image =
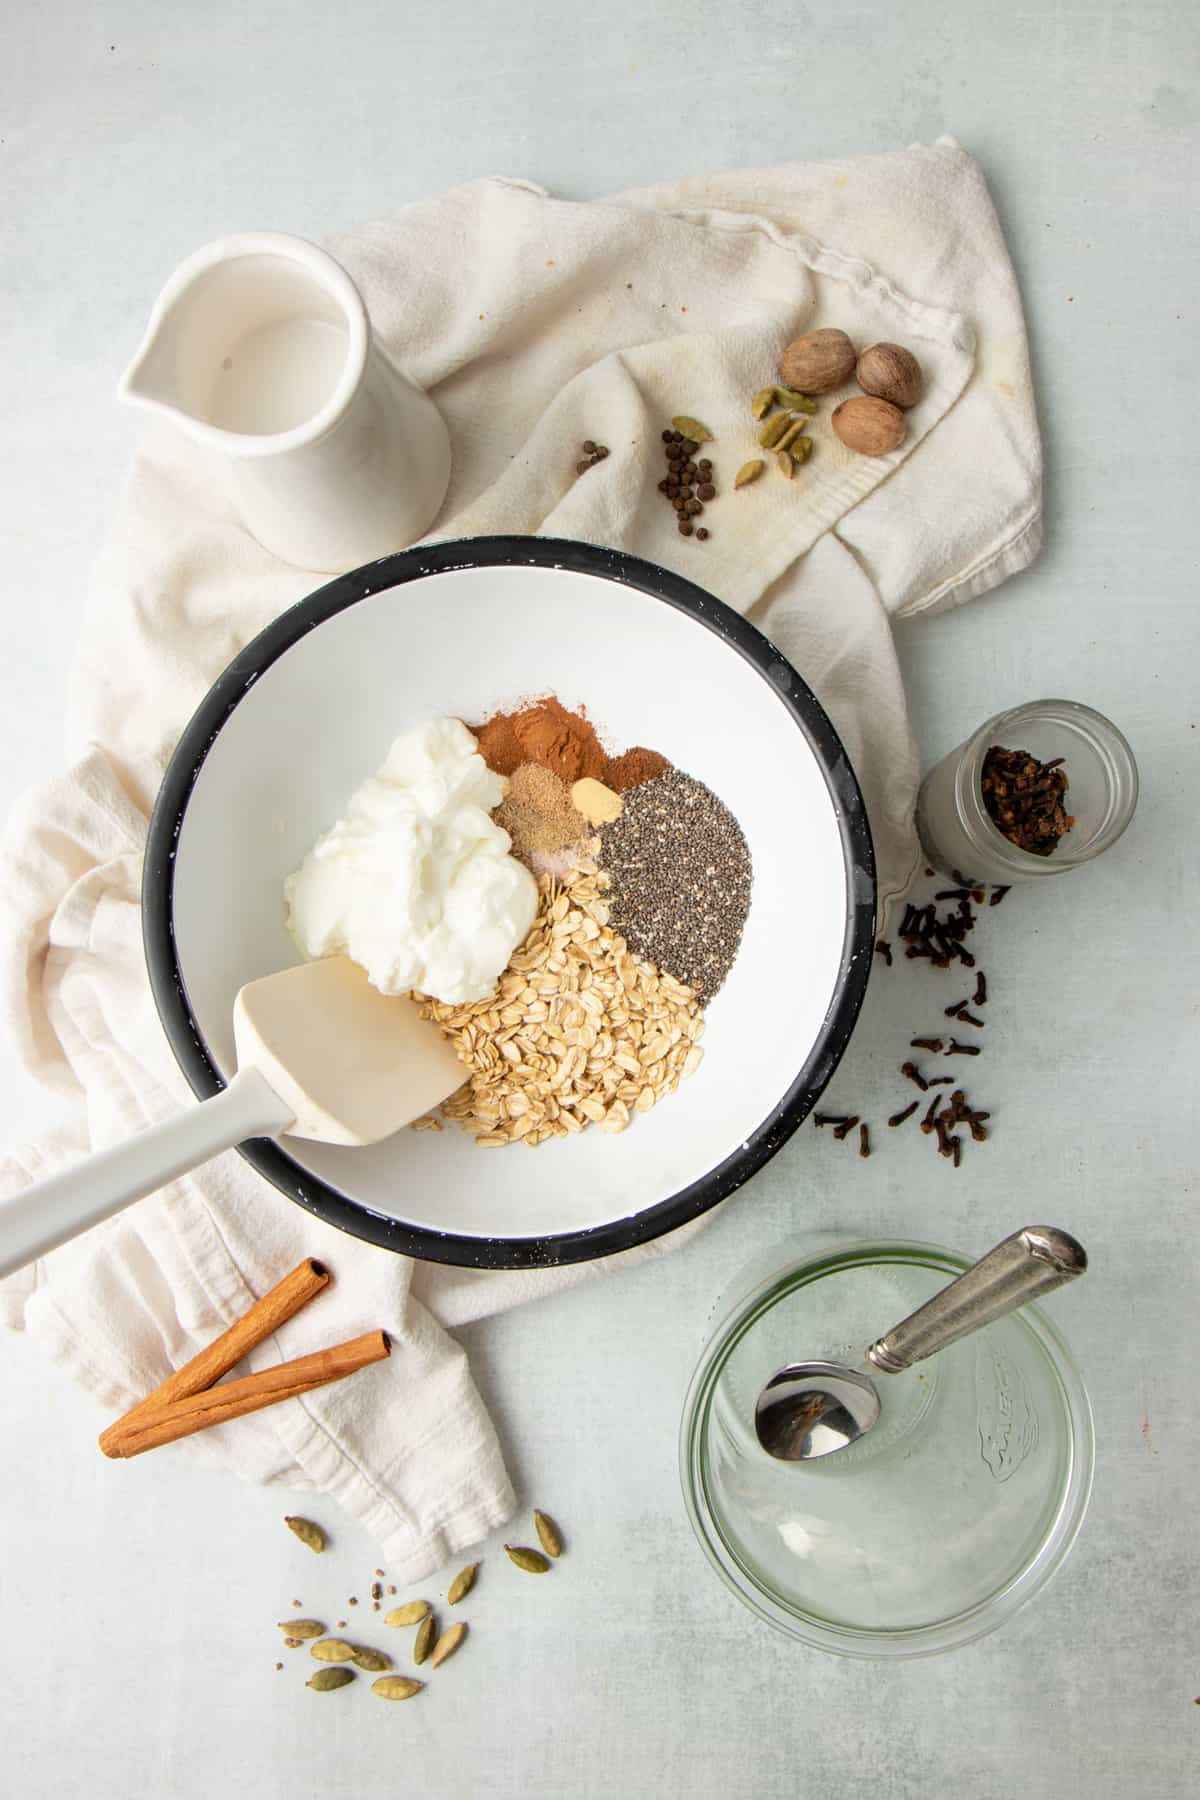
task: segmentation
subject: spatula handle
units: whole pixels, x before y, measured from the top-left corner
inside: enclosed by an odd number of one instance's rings
[[[229,1147],[253,1137],[278,1132],[293,1123],[293,1114],[255,1068],[240,1070],[223,1092],[63,1172],[33,1184],[0,1205],[0,1276],[10,1274]]]

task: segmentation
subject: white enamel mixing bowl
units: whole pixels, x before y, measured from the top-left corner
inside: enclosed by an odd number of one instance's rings
[[[851,1032],[867,981],[874,935],[874,867],[861,794],[835,732],[802,678],[758,632],[691,582],[611,550],[551,540],[508,538],[449,543],[392,556],[336,580],[281,616],[228,667],[188,727],[170,765],[152,821],[143,886],[146,950],[157,1004],[175,1053],[198,1096],[214,1094],[233,1071],[232,1000],[242,984],[297,960],[284,924],[283,882],[402,729],[431,714],[475,719],[547,691],[586,709],[615,748],[647,743],[714,789],[739,819],[754,861],[751,911],[736,965],[709,1011],[703,1065],[669,1100],[619,1136],[590,1132],[538,1148],[480,1149],[459,1129],[403,1133],[367,1149],[262,1139],[241,1147],[253,1166],[302,1206],[375,1243],[427,1259],[491,1267],[535,1266],[598,1257],[662,1233],[714,1205],[762,1165],[795,1130],[829,1079]]]

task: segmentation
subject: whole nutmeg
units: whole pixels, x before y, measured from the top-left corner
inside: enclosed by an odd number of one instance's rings
[[[866,394],[883,399],[900,408],[912,407],[922,396],[923,380],[920,365],[910,351],[896,344],[884,342],[870,347],[858,358],[856,374],[859,385]]]
[[[826,392],[843,384],[854,373],[856,360],[854,347],[846,333],[837,329],[820,329],[796,338],[783,352],[780,359],[780,373],[787,386],[809,394]]]
[[[899,447],[907,434],[903,412],[890,402],[873,396],[863,396],[846,400],[834,410],[831,421],[836,435],[850,450],[869,456],[885,455]]]

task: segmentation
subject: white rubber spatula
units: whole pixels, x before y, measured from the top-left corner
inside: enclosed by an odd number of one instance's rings
[[[236,996],[233,1024],[239,1070],[222,1093],[60,1174],[37,1183],[0,1205],[0,1276],[9,1274],[229,1147],[255,1137],[284,1134],[342,1145],[366,1145],[387,1137],[455,1091],[468,1073],[434,1023],[422,1020],[411,998],[382,996],[350,959],[339,956],[298,966],[247,984]]]

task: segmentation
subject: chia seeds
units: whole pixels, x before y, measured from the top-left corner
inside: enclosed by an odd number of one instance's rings
[[[674,769],[627,792],[622,816],[602,830],[600,864],[610,876],[611,925],[625,937],[632,951],[692,987],[703,1002],[718,993],[736,956],[750,904],[752,863],[743,833],[727,807],[702,783]]]

